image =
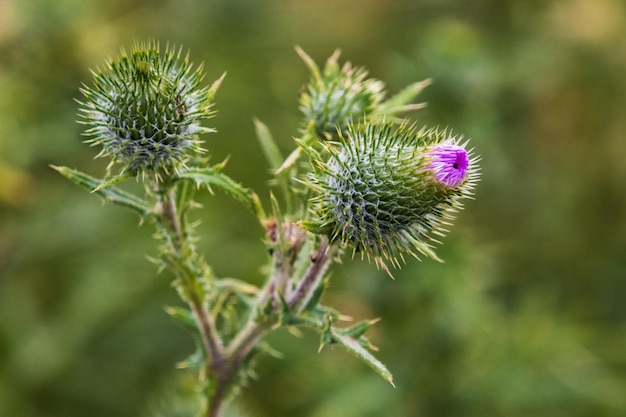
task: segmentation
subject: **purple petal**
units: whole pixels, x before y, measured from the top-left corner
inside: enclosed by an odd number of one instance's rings
[[[462,147],[457,145],[443,144],[433,147],[428,153],[430,160],[430,164],[427,169],[431,170],[434,175],[434,179],[438,182],[448,187],[453,188],[457,187],[464,182],[469,162],[467,151]]]

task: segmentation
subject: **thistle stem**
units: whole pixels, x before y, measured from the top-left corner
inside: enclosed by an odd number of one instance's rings
[[[216,328],[215,322],[213,317],[204,303],[202,295],[197,292],[195,282],[197,278],[191,274],[179,274],[187,289],[186,294],[186,301],[189,305],[197,321],[204,349],[209,359],[207,371],[218,371],[223,361],[222,343]],[[187,270],[192,271],[202,270],[197,254],[186,240],[185,227],[177,209],[174,189],[170,188],[161,193],[162,199],[161,203],[162,215],[168,226],[165,230],[170,251],[185,265]]]
[[[240,330],[232,341],[223,351],[223,362],[218,370],[215,380],[215,385],[209,399],[209,406],[206,417],[219,417],[226,400],[229,388],[242,364],[262,338],[278,326],[277,321],[271,316],[265,316],[262,312],[276,291],[280,291],[281,281],[294,277],[284,277],[284,268],[275,268],[264,287],[260,293],[244,327]],[[297,305],[299,309],[308,302],[317,287],[321,282],[322,277],[332,258],[333,249],[328,249],[328,243],[325,238],[318,249],[311,257],[311,266],[295,292],[291,297],[288,306],[291,308]],[[282,254],[274,254],[280,257]]]
[[[329,248],[327,238],[324,237],[316,253],[311,256],[311,265],[297,287],[286,302],[290,309],[297,307],[297,311],[302,311],[307,305],[314,293],[321,283],[324,275],[331,262],[335,249],[334,245]]]
[[[182,228],[181,220],[179,216],[174,195],[174,190],[170,189],[165,194],[165,198],[162,204],[162,210],[163,216],[169,224],[169,228],[171,232],[170,237],[175,238],[171,243],[173,249],[175,253],[181,252],[183,246],[184,238]]]
[[[227,403],[228,391],[242,364],[257,344],[272,328],[271,322],[267,321],[259,322],[258,310],[253,310],[245,325],[237,334],[235,338],[223,352],[223,360],[218,368],[214,368],[214,388],[208,396],[208,405],[206,417],[217,417],[221,416],[225,405]],[[273,292],[275,287],[275,279],[270,279],[263,290],[258,296],[256,306],[259,308],[265,304]]]
[[[329,247],[327,238],[323,238],[320,245],[311,255],[311,264],[292,293],[285,293],[292,279],[290,257],[283,253],[275,253],[272,261],[276,263],[265,285],[259,293],[255,304],[245,324],[237,333],[228,346],[224,347],[218,334],[214,318],[205,304],[204,295],[197,290],[197,274],[204,269],[201,260],[187,240],[184,218],[178,211],[175,188],[159,190],[164,238],[169,252],[177,258],[182,266],[181,270],[175,271],[185,286],[184,297],[196,320],[207,359],[206,375],[212,383],[206,394],[207,406],[204,412],[204,417],[221,417],[228,399],[230,389],[241,367],[262,338],[278,326],[278,322],[274,314],[267,315],[262,312],[267,309],[268,303],[272,303],[271,309],[275,310],[279,304],[274,298],[277,291],[285,296],[287,308],[298,312],[303,310],[321,283],[325,272],[330,264],[335,247]]]

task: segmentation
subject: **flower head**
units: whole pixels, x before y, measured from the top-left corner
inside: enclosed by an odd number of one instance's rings
[[[441,144],[435,146],[427,152],[431,162],[428,168],[433,174],[436,181],[448,187],[453,188],[457,187],[463,183],[467,177],[467,170],[469,166],[469,161],[468,154],[464,147],[452,144]]]
[[[314,221],[304,224],[309,230],[326,235],[331,239],[373,258],[380,266],[387,260],[397,267],[406,253],[416,256],[419,253],[438,259],[431,248],[437,236],[446,234],[444,227],[453,219],[453,214],[462,208],[461,200],[471,196],[473,187],[479,176],[476,158],[445,131],[425,130],[416,131],[411,126],[401,125],[395,129],[392,123],[348,125],[348,134],[340,136],[339,143],[328,144],[324,153],[309,150],[315,169],[309,180],[316,194],[312,201]]]
[[[123,52],[120,57],[109,62],[104,70],[94,73],[94,88],[85,87],[81,90],[85,98],[80,111],[84,122],[88,127],[86,134],[90,139],[86,142],[103,147],[99,155],[111,157],[111,164],[123,163],[122,173],[135,173],[147,170],[159,171],[174,168],[179,164],[183,164],[196,152],[200,152],[198,134],[213,130],[201,126],[201,122],[212,115],[211,100],[219,85],[220,79],[209,88],[198,88],[203,76],[200,68],[193,71],[187,59],[181,57],[181,51],[166,49],[162,54],[155,43],[135,45],[130,55]]]

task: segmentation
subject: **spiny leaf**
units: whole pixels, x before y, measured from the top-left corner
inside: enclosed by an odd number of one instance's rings
[[[177,363],[176,367],[179,369],[203,369],[206,365],[206,358],[202,349],[197,345],[196,351],[186,359]]]
[[[293,167],[302,153],[302,149],[300,147],[295,149],[279,167],[276,171],[276,174],[281,174],[287,171]]]
[[[107,201],[130,209],[145,217],[151,214],[151,209],[146,201],[130,193],[124,191],[114,186],[102,187],[107,181],[95,178],[79,171],[64,167],[51,165],[51,167],[76,184],[81,186],[92,192],[96,193],[102,197]]]
[[[284,170],[283,167],[285,161],[269,130],[266,125],[256,119],[254,120],[256,133],[262,148],[270,166],[276,184],[280,186],[286,200],[287,211],[289,211],[294,197],[294,192],[293,187],[290,187],[291,180],[290,175],[290,170]]]
[[[265,155],[274,173],[280,168],[283,162],[283,157],[270,132],[266,125],[257,119],[254,120],[256,133]]]
[[[304,307],[304,310],[311,310],[318,306],[323,294],[327,287],[327,283],[328,279],[326,278],[316,287],[311,297],[307,303]]]
[[[379,321],[379,319],[374,319],[370,320],[364,320],[357,323],[345,329],[341,329],[341,333],[349,337],[355,338],[359,338],[365,334],[369,329],[373,325]]]
[[[212,275],[206,275],[204,271],[200,271],[194,266],[189,264],[175,254],[168,252],[162,252],[160,255],[163,262],[177,277],[181,285],[177,285],[176,288],[182,299],[187,301],[196,295],[201,299],[205,299],[207,295],[207,283],[202,281],[209,280]]]
[[[342,334],[335,329],[331,328],[330,332],[332,336],[333,342],[338,343],[345,347],[349,351],[369,366],[394,387],[393,376],[383,363],[373,356],[366,348],[362,346],[358,339]]]
[[[239,280],[234,278],[221,278],[215,281],[214,286],[221,291],[229,291],[236,294],[256,295],[260,289],[255,286],[244,281]]]
[[[279,249],[283,254],[287,249],[284,233],[284,229],[282,221],[284,218],[278,201],[273,193],[270,193],[270,199],[272,207],[273,215],[276,222],[276,236]]]
[[[206,95],[207,93],[207,99],[211,101],[212,101],[223,81],[226,75],[225,71],[216,81],[214,81],[208,89]]]
[[[216,167],[200,168],[187,168],[179,170],[179,178],[193,180],[198,186],[203,185],[209,188],[212,186],[218,187],[237,200],[243,203],[246,207],[252,211],[260,218],[264,218],[265,216],[257,195],[247,188],[236,182],[226,175],[221,172],[221,165]]]
[[[432,79],[426,79],[426,80],[414,83],[408,86],[381,104],[378,112],[385,113],[391,113],[391,114],[403,111],[413,110],[425,107],[425,103],[410,103],[416,96],[420,94],[423,89],[432,83]]]
[[[194,333],[198,333],[198,326],[196,321],[191,311],[180,307],[166,307],[165,310],[168,315],[169,315],[184,327],[188,329],[193,331]]]
[[[295,47],[297,53],[305,63],[311,72],[314,78],[317,82],[321,82],[322,76],[319,68],[315,62],[303,49],[298,46]]]

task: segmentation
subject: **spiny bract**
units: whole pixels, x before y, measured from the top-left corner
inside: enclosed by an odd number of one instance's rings
[[[123,51],[119,58],[109,62],[104,70],[94,73],[94,88],[84,86],[81,90],[86,99],[80,111],[84,123],[89,127],[85,134],[91,138],[86,142],[103,147],[99,156],[111,157],[111,165],[118,162],[123,164],[122,173],[137,173],[146,170],[158,171],[173,168],[189,159],[195,153],[201,151],[197,135],[213,130],[200,125],[201,121],[211,116],[211,101],[221,79],[208,88],[198,88],[203,76],[201,68],[193,70],[187,58],[181,58],[181,50],[175,51],[168,48],[161,54],[157,43],[136,44],[129,56]]]
[[[479,176],[477,161],[459,140],[445,131],[431,130],[416,131],[413,127],[401,125],[395,129],[393,123],[372,124],[368,122],[348,125],[347,134],[339,136],[339,142],[329,142],[322,153],[308,148],[316,171],[309,178],[316,195],[312,202],[314,220],[304,224],[309,230],[329,236],[332,241],[338,241],[358,252],[374,258],[377,264],[386,268],[384,261],[389,260],[395,266],[399,266],[405,252],[415,256],[419,253],[438,259],[431,248],[436,236],[442,236],[447,232],[444,228],[462,206],[460,200],[471,196],[473,187]]]

